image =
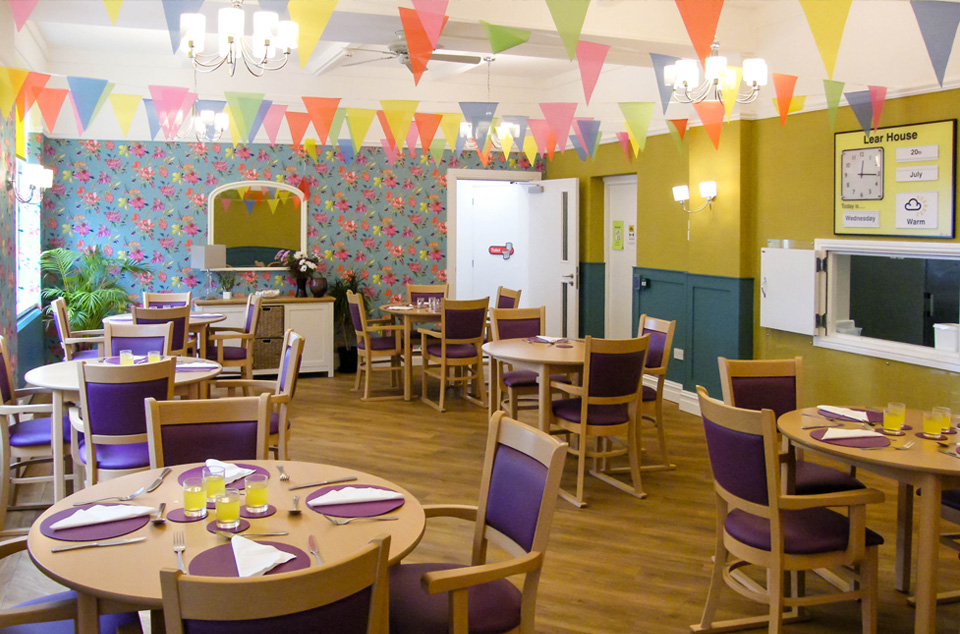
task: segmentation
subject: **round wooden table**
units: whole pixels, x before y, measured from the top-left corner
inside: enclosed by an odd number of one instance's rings
[[[919,505],[915,633],[923,634],[936,632],[936,584],[939,549],[941,492],[945,489],[960,488],[960,458],[955,454],[945,455],[937,442],[917,437],[916,433],[922,430],[922,411],[906,410],[906,423],[914,428],[903,436],[890,438],[895,446],[914,440],[913,446],[906,450],[895,450],[891,447],[869,451],[822,442],[811,437],[813,430],[801,428],[829,422],[818,417],[816,407],[783,414],[778,421],[779,430],[794,444],[864,470],[894,479],[899,483],[896,570],[896,589],[909,592],[911,565],[913,502],[915,488],[922,488]],[[844,428],[859,428],[859,423],[845,423]],[[958,439],[957,435],[947,436],[955,444]]]
[[[441,314],[425,308],[419,308],[409,305],[388,304],[380,306],[380,310],[402,321],[403,333],[404,363],[403,367],[404,401],[410,401],[412,397],[412,336],[413,324],[419,322],[440,322]]]
[[[491,364],[489,412],[491,416],[497,408],[502,397],[499,389],[500,363],[508,363],[517,367],[538,372],[539,394],[539,428],[549,434],[549,415],[551,404],[550,378],[552,373],[569,373],[578,371],[584,363],[584,345],[581,341],[572,340],[559,344],[531,342],[526,339],[511,339],[485,343],[481,349],[496,362]]]
[[[60,427],[64,414],[64,401],[79,401],[79,372],[78,367],[81,362],[75,360],[55,363],[37,367],[27,372],[24,377],[25,382],[34,386],[49,389],[52,395],[51,438],[53,461],[54,489],[54,501],[62,500],[66,492],[65,479],[63,439]],[[186,388],[192,392],[196,390],[201,382],[219,375],[223,367],[214,361],[207,361],[216,365],[215,369],[195,371],[179,371],[175,373],[174,383],[176,388]],[[90,360],[86,363],[98,363]]]
[[[270,505],[278,507],[278,512],[270,517],[251,519],[249,532],[289,531],[289,535],[265,539],[293,545],[308,553],[308,535],[316,536],[322,560],[327,563],[342,559],[361,550],[375,535],[391,535],[390,564],[397,563],[419,544],[425,527],[425,515],[422,507],[412,494],[393,483],[370,474],[336,466],[290,461],[251,461],[238,462],[263,466],[270,472],[268,491]],[[183,532],[186,544],[183,558],[188,569],[192,559],[209,548],[228,543],[225,539],[207,531],[206,525],[216,517],[213,511],[203,520],[190,523],[175,523],[169,520],[162,526],[147,525],[117,539],[147,537],[144,541],[125,545],[52,553],[49,548],[73,543],[45,537],[38,527],[50,515],[71,507],[74,502],[127,494],[154,481],[160,473],[160,469],[136,473],[106,481],[72,495],[51,507],[33,524],[27,541],[30,557],[45,575],[78,592],[79,633],[97,632],[97,615],[102,613],[161,608],[160,568],[177,568],[177,559],[171,545],[174,533]],[[288,492],[287,486],[344,477],[357,476],[356,484],[380,485],[402,493],[406,497],[404,505],[390,514],[399,517],[396,521],[358,521],[338,527],[305,505],[303,500],[320,486]],[[142,494],[128,503],[156,507],[161,502],[167,502],[167,512],[182,507],[182,488],[178,481],[179,474],[200,464],[175,466],[161,486],[152,492]],[[301,495],[300,514],[291,516],[288,512],[294,494]],[[281,483],[275,465],[282,465],[292,480]]]

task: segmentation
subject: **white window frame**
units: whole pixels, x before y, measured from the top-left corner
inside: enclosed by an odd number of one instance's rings
[[[39,271],[39,258],[42,251],[42,213],[41,209],[42,197],[38,189],[35,193],[29,186],[25,186],[21,179],[21,166],[27,164],[22,160],[17,158],[16,163],[17,192],[29,193],[38,200],[34,202],[23,202],[15,198],[15,250],[17,265],[17,282],[15,290],[15,305],[18,319],[41,305],[41,296],[40,292],[42,275]],[[38,265],[37,274],[37,292],[34,300],[29,303],[21,300],[20,284],[21,280],[21,246],[20,241],[22,222],[22,215],[28,209],[32,209],[36,214],[36,220],[38,227],[38,233],[36,257]]]

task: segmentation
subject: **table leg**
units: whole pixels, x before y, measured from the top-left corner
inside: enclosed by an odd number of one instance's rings
[[[539,370],[539,391],[538,395],[539,405],[539,429],[549,434],[550,428],[551,389],[550,384],[551,373],[550,366],[543,364]]]
[[[52,456],[52,471],[54,483],[54,501],[57,502],[66,496],[65,489],[66,479],[62,424],[64,413],[64,396],[62,390],[52,390],[52,397],[51,434]]]
[[[936,588],[939,548],[941,491],[942,487],[941,479],[935,474],[927,473],[920,484],[922,491],[919,504],[920,508],[918,527],[918,552],[916,594],[915,634],[934,634],[936,630]]]
[[[206,358],[207,325],[208,324],[199,324],[195,332],[197,339],[197,345],[198,357],[202,359]]]
[[[77,630],[78,634],[99,634],[99,625],[98,602],[97,597],[81,592],[77,592]]]
[[[404,389],[404,401],[411,401],[412,385],[412,344],[411,340],[412,332],[412,320],[405,316],[403,317],[404,335],[404,367],[403,371]]]
[[[912,485],[900,482],[898,489],[896,549],[895,572],[895,589],[906,593],[910,591],[912,564],[913,521],[914,498],[914,489]]]

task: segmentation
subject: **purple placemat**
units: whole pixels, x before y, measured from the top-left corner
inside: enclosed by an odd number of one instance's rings
[[[322,514],[346,518],[357,517],[371,517],[385,514],[397,509],[405,503],[405,499],[333,505],[315,507],[307,505],[307,507],[316,512]],[[388,491],[394,491],[386,487],[367,485],[345,484],[325,487],[310,494],[305,500],[306,504],[311,500],[333,490],[339,490],[347,487],[380,489]]]
[[[104,362],[116,365],[120,365],[120,356],[112,356],[104,359]],[[134,364],[139,364],[146,363],[148,360],[146,356],[134,355]]]
[[[889,446],[891,442],[887,437],[869,437],[841,439],[823,440],[823,436],[829,429],[819,429],[811,432],[811,437],[815,439],[826,443],[840,446],[856,448],[883,447]]]
[[[231,544],[229,543],[211,548],[199,554],[191,560],[188,568],[191,575],[198,575],[220,577],[238,577],[238,572]],[[280,550],[295,555],[294,559],[279,565],[264,574],[266,575],[275,574],[305,569],[310,566],[310,560],[307,553],[296,547],[288,544],[270,541],[257,542],[273,546]]]
[[[847,408],[853,410],[865,412],[869,423],[882,423],[883,419],[883,412],[871,410],[864,408]],[[816,414],[828,420],[836,420],[854,422],[863,422],[852,418],[835,414],[818,409]]]
[[[931,435],[921,431],[914,434],[918,437],[924,439],[939,441],[945,440],[946,436],[942,434]]]
[[[268,504],[267,508],[264,512],[258,513],[252,513],[248,511],[246,505],[241,504],[240,514],[242,518],[255,519],[268,517],[274,515],[277,511],[276,507]]]
[[[218,531],[222,531],[232,533],[240,533],[250,527],[250,523],[244,519],[240,519],[238,525],[234,528],[219,528],[216,523],[216,520],[209,522],[206,527],[207,531],[214,534]]]
[[[82,508],[69,508],[51,515],[41,523],[40,530],[42,534],[50,538],[67,541],[92,541],[119,537],[134,532],[147,524],[150,519],[149,515],[88,526],[56,530],[52,529],[51,525],[67,517],[71,516]],[[125,506],[121,504],[102,504],[102,506]]]
[[[179,523],[187,523],[194,522],[206,519],[206,514],[202,517],[187,517],[182,508],[178,508],[167,513],[166,518],[171,521]]]
[[[203,466],[199,466],[183,472],[178,478],[178,482],[181,486],[185,479],[192,477],[202,477],[202,472]],[[232,463],[239,467],[247,469],[253,469],[256,473],[260,473],[269,476],[269,471],[262,467],[250,464],[242,463]],[[242,490],[245,486],[243,477],[229,484],[228,483],[227,487]]]

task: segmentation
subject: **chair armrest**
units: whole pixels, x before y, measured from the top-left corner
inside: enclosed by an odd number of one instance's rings
[[[242,330],[234,333],[216,334],[209,334],[207,338],[208,341],[222,341],[238,339],[243,340],[250,340],[254,339],[255,335],[254,333],[244,333]]]
[[[385,323],[390,324],[394,323],[392,317],[382,317],[384,318],[371,319],[367,319],[367,325],[372,324]]]
[[[368,328],[366,329],[370,332],[403,332],[403,325],[394,325],[380,324],[372,325],[369,321],[367,324]]]
[[[856,506],[883,502],[885,498],[883,492],[875,489],[859,489],[855,490],[824,494],[806,495],[780,495],[780,509],[785,510],[799,510],[823,507]]]
[[[269,404],[274,405],[283,404],[292,402],[292,398],[290,394],[277,394],[275,395],[271,395],[269,399]]]
[[[445,505],[436,504],[432,505],[423,505],[423,510],[426,518],[443,517],[452,517],[469,521],[476,521],[478,510],[476,506],[466,505]]]
[[[71,331],[71,334],[76,336],[83,337],[89,337],[104,336],[104,329],[90,329],[92,330],[87,330]]]
[[[37,387],[27,387],[14,390],[14,398],[24,398],[38,394],[51,394],[52,392],[49,388]]]
[[[543,559],[543,554],[535,550],[521,557],[501,562],[427,573],[421,578],[421,583],[430,594],[459,590],[515,575],[531,572],[541,567]]]
[[[423,339],[430,337],[437,339],[442,339],[443,335],[441,331],[438,331],[426,329],[420,329],[419,331]]]
[[[35,414],[52,414],[52,404],[31,404],[29,405],[0,405],[0,415],[8,415],[26,414],[30,413]]]
[[[245,328],[235,327],[223,327],[208,327],[207,332],[208,336],[212,336],[218,333],[225,332],[229,332],[246,334]]]
[[[104,343],[105,339],[104,335],[98,336],[72,337],[63,338],[62,342],[66,344],[75,344]]]
[[[84,422],[80,415],[80,409],[75,406],[70,406],[68,412],[69,420],[72,428],[79,432],[84,432]]]
[[[66,598],[55,601],[51,601],[33,605],[0,610],[0,622],[5,628],[26,624],[35,624],[65,620],[75,619],[77,614],[77,604],[75,598]]]
[[[272,381],[259,379],[220,379],[212,382],[211,387],[232,389],[230,388],[239,388],[258,389],[267,392],[272,392],[276,390],[277,385],[276,381]]]
[[[662,366],[654,368],[644,367],[643,372],[645,375],[660,376],[666,374],[666,368]]]
[[[557,389],[565,393],[575,396],[583,396],[583,390],[582,386],[577,386],[570,384],[557,381],[551,381],[550,384],[551,389]]]

